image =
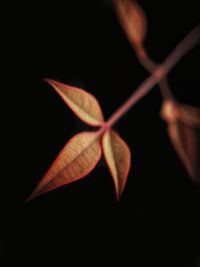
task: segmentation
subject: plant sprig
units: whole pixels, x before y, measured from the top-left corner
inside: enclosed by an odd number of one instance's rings
[[[56,91],[61,97],[69,108],[83,121],[92,126],[99,127],[98,131],[84,132],[78,133],[66,144],[27,201],[59,187],[80,179],[84,177],[94,169],[101,157],[103,152],[107,164],[114,182],[117,200],[119,199],[125,187],[131,163],[131,153],[127,144],[116,132],[113,127],[120,119],[127,112],[153,88],[156,84],[160,85],[161,91],[164,98],[161,114],[168,124],[168,132],[174,146],[190,175],[194,179],[196,179],[196,138],[194,130],[196,127],[200,127],[200,111],[196,108],[180,104],[175,99],[167,81],[167,76],[178,61],[191,49],[200,41],[200,28],[199,26],[192,30],[172,52],[162,64],[157,64],[150,59],[145,50],[143,43],[147,25],[145,13],[136,1],[126,0],[114,0],[113,3],[120,22],[141,63],[151,74],[115,112],[105,121],[101,107],[96,98],[89,93],[79,88],[74,87],[49,79],[46,80]]]

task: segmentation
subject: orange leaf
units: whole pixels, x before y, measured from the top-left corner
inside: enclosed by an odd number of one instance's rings
[[[189,174],[192,178],[196,180],[197,178],[197,158],[198,154],[197,147],[197,137],[194,129],[180,122],[175,122],[177,123],[173,123],[168,126],[168,133],[177,153],[181,159],[185,166]]]
[[[198,168],[197,164],[198,152],[198,140],[195,127],[200,126],[199,121],[199,116],[198,109],[189,106],[185,106],[168,100],[164,102],[162,107],[161,114],[162,118],[168,123],[168,133],[174,147],[177,153],[181,159],[187,170],[190,176],[194,179],[198,179]]]
[[[146,32],[146,17],[142,9],[135,0],[114,0],[114,5],[120,22],[127,36],[127,37],[132,45],[137,48],[141,48],[143,46],[143,42]]]
[[[67,85],[61,83],[56,81],[47,79],[47,82],[52,86],[65,102],[78,117],[82,120],[90,125],[95,126],[101,126],[104,122],[104,120],[101,108],[97,100],[94,96],[87,92],[79,88],[74,87]]]
[[[200,127],[200,110],[199,108],[195,108],[187,105],[180,105],[179,108],[180,108],[181,118],[182,121],[187,124],[194,127]]]
[[[163,119],[168,123],[172,123],[178,121],[176,120],[180,118],[180,111],[177,103],[174,102],[170,100],[164,100],[161,108],[161,112],[160,114]]]
[[[39,183],[33,193],[28,200],[30,200],[40,195],[57,188],[82,178],[92,171],[98,162],[101,156],[101,148],[99,139],[100,139],[98,132],[83,132],[74,136],[64,147],[61,151],[52,165],[46,174]]]
[[[187,105],[179,104],[181,103],[176,103],[170,100],[165,100],[162,106],[161,112],[161,116],[168,122],[176,121],[178,119],[189,126],[194,127],[200,127],[200,109],[198,108]]]
[[[113,179],[115,187],[117,198],[118,200],[121,195],[124,189],[130,168],[131,154],[128,146],[125,142],[115,131],[111,130],[109,130],[104,134],[102,144],[103,146],[103,150],[105,158]]]

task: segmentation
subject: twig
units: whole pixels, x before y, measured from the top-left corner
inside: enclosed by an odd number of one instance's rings
[[[174,65],[178,63],[181,58],[191,49],[198,43],[200,42],[200,26],[198,26],[198,27],[194,29],[183,39],[162,64],[156,66],[153,70],[151,76],[144,81],[137,89],[113,114],[108,120],[103,127],[103,129],[109,128],[113,126],[119,119],[143,97],[158,83],[162,81],[174,66]],[[167,95],[167,89],[166,91],[167,85],[165,81],[164,86],[162,82],[162,88],[164,88],[165,88],[165,92]]]

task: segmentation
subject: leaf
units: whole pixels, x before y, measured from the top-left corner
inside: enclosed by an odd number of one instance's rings
[[[195,180],[197,180],[198,179],[197,174],[198,170],[197,169],[197,160],[198,156],[197,145],[197,137],[194,129],[180,122],[176,122],[169,125],[168,129],[168,133],[177,153],[181,159],[185,166],[191,178]]]
[[[95,126],[101,126],[104,122],[103,114],[100,106],[97,100],[94,96],[87,92],[79,88],[73,87],[53,80],[47,79],[46,81],[52,86],[61,97],[64,101],[79,118],[90,125]]]
[[[130,170],[131,158],[131,154],[128,146],[122,138],[113,130],[108,130],[104,135],[102,140],[103,150],[104,155],[111,174],[114,182],[117,199],[119,199],[124,189],[129,171]]]
[[[147,22],[146,21],[146,17],[142,9],[135,0],[114,0],[114,6],[118,17],[122,27],[124,30],[131,44],[137,49],[143,47],[143,42],[146,32],[146,26]]]
[[[195,108],[187,105],[179,105],[180,113],[181,113],[180,116],[181,120],[185,123],[191,126],[196,127],[200,127],[200,110],[199,108]]]
[[[183,105],[170,101],[164,101],[162,108],[161,115],[164,120],[168,123],[168,133],[174,147],[176,151],[186,168],[189,174],[194,180],[198,180],[198,161],[197,163],[198,157],[198,138],[196,132],[196,127],[200,125],[198,122],[199,117],[198,109],[188,106]]]
[[[162,106],[161,115],[167,122],[169,122],[176,121],[178,119],[189,126],[194,127],[200,127],[200,109],[198,108],[187,105],[179,104],[181,103],[176,103],[170,100],[165,100]]]
[[[100,136],[98,132],[83,132],[76,135],[65,145],[48,171],[39,183],[33,193],[28,200],[28,201],[43,194],[47,192],[55,189],[59,187],[80,179],[90,173],[95,167],[99,160],[101,156]]]
[[[164,100],[161,109],[161,116],[167,123],[171,123],[176,122],[179,118],[180,120],[180,110],[178,104],[170,100]]]

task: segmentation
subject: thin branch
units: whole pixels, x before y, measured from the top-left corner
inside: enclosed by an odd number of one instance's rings
[[[174,66],[174,65],[178,63],[181,58],[200,41],[200,26],[191,31],[183,40],[172,52],[163,63],[157,66],[153,71],[151,76],[145,80],[131,96],[126,100],[122,106],[118,108],[108,120],[103,127],[103,129],[110,128],[131,108],[143,97],[158,83],[166,77],[166,76]]]
[[[136,53],[138,58],[140,62],[146,70],[150,72],[151,74],[159,65],[152,60],[150,58],[147,54],[146,51],[141,54],[140,51],[141,50],[136,50]],[[170,87],[168,83],[167,78],[163,78],[159,83],[160,91],[164,99],[170,99],[174,101],[175,101],[175,99],[173,95]]]

